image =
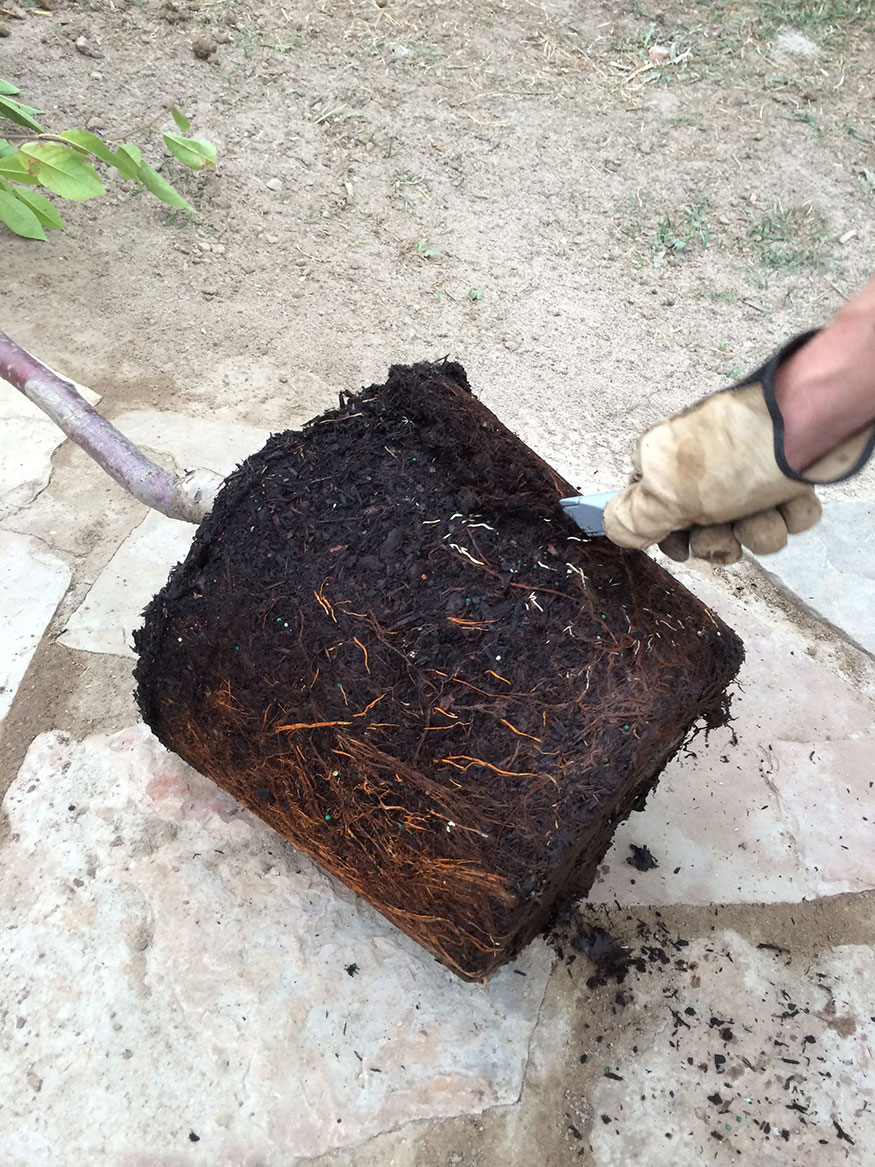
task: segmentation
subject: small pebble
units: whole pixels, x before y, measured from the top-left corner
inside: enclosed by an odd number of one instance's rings
[[[282,180],[276,177],[269,178],[265,185],[270,190],[274,192],[280,192],[283,188]]]
[[[93,48],[84,36],[79,36],[74,42],[76,50],[83,55],[90,57],[97,57],[102,54]]]

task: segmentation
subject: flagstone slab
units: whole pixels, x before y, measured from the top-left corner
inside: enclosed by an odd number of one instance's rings
[[[124,541],[88,592],[83,602],[69,618],[59,640],[68,647],[96,653],[107,653],[134,658],[132,632],[142,624],[141,614],[151,599],[166,583],[171,568],[185,557],[197,528],[192,524],[173,520],[151,510],[143,520]]]
[[[540,941],[484,986],[465,984],[214,785],[163,749],[142,725],[118,733],[75,742],[56,732],[37,737],[3,803],[10,830],[0,870],[0,1073],[5,1101],[0,1111],[0,1162],[9,1167],[80,1167],[84,1163],[155,1165],[247,1164],[282,1167],[415,1120],[473,1113],[517,1100],[553,955]]]
[[[756,557],[759,566],[775,583],[798,598],[802,604],[828,621],[860,647],[875,655],[875,499],[837,501],[824,504],[822,520],[802,537],[791,539],[785,549],[772,555]]]
[[[66,438],[61,429],[7,381],[0,377],[0,520],[29,503],[45,488],[51,477],[53,453]],[[93,405],[100,400],[99,395],[74,382],[79,392]]]
[[[875,1069],[871,1049],[875,1032],[870,1015],[875,986],[875,950],[865,945],[844,945],[809,956],[795,956],[781,947],[757,946],[730,929],[692,941],[663,965],[656,964],[629,985],[635,1001],[626,1011],[628,1023],[609,1051],[590,1050],[609,1071],[599,1078],[591,1100],[595,1120],[589,1133],[594,1167],[683,1167],[701,1164],[751,1163],[763,1167],[809,1164],[813,1167],[869,1167],[875,1135]]]
[[[141,624],[141,614],[152,597],[162,588],[173,566],[185,557],[196,529],[195,525],[172,520],[156,512],[150,512],[122,543],[90,589],[82,603],[69,618],[60,639],[65,646],[86,651],[133,657],[132,631]],[[172,459],[180,470],[205,465],[225,476],[267,440],[268,432],[255,427],[152,410],[137,410],[120,415],[116,424],[137,445]]]
[[[8,713],[19,686],[47,627],[70,583],[70,570],[66,563],[48,550],[44,544],[34,538],[0,529],[0,724]]]
[[[698,580],[696,590],[743,639],[747,657],[732,692],[731,725],[695,739],[669,763],[646,806],[619,827],[589,898],[592,902],[629,904],[789,902],[875,887],[875,807],[872,784],[875,773],[875,704],[808,652],[804,637],[758,615],[715,587]],[[629,865],[633,844],[648,849],[659,866],[643,872]]]

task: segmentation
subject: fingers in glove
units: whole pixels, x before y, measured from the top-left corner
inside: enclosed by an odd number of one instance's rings
[[[728,565],[736,562],[741,556],[741,547],[731,524],[717,524],[703,527],[693,527],[690,532],[689,550],[691,555],[719,565]]]
[[[643,549],[665,538],[679,525],[677,516],[655,494],[639,482],[626,487],[619,495],[610,500],[604,509],[602,521],[605,534],[615,544],[629,548]]]
[[[659,542],[659,549],[667,556],[677,562],[685,562],[689,558],[690,550],[690,534],[689,529],[672,531],[667,537]]]
[[[783,518],[778,509],[772,508],[735,522],[732,527],[735,536],[742,545],[755,554],[770,554],[780,550],[786,546],[788,535],[787,527]]]
[[[822,514],[822,507],[815,493],[811,490],[803,493],[782,504],[778,508],[789,534],[796,534],[807,530],[818,522]]]

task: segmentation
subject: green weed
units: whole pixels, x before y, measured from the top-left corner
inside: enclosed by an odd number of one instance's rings
[[[624,236],[648,249],[653,267],[661,267],[665,262],[690,254],[697,249],[705,249],[710,242],[711,228],[706,216],[708,203],[706,199],[700,197],[681,206],[676,213],[663,215],[657,223],[655,229],[648,229],[641,215],[621,229]],[[644,266],[646,261],[644,251],[638,251],[636,259],[639,266]],[[639,211],[643,205],[639,196],[637,207]]]
[[[822,268],[829,256],[827,223],[824,215],[808,204],[784,208],[777,204],[769,210],[752,219],[744,243],[745,249],[751,252],[764,271],[791,273],[805,267]]]
[[[654,266],[660,266],[667,259],[676,258],[684,254],[689,254],[697,245],[703,249],[707,247],[710,240],[710,228],[704,216],[706,206],[704,202],[685,205],[681,207],[681,218],[673,218],[669,215],[664,216],[660,221],[650,243],[650,249]]]
[[[811,114],[796,113],[789,116],[785,119],[803,124],[809,126],[809,132],[807,136],[810,140],[820,141],[822,135],[820,128],[815,118]]]
[[[443,254],[443,249],[439,246],[426,238],[422,238],[415,243],[414,250],[417,255],[424,260],[428,261],[440,258]]]

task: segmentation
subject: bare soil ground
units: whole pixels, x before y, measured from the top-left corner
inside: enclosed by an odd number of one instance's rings
[[[114,0],[29,6],[0,0],[10,35],[0,41],[0,70],[55,129],[84,125],[112,139],[133,139],[199,209],[191,219],[118,181],[103,200],[62,206],[67,231],[40,245],[0,234],[0,322],[18,341],[103,394],[107,416],[141,406],[283,430],[333,404],[338,391],[384,380],[389,364],[450,355],[464,364],[474,389],[507,424],[582,489],[621,485],[634,438],[641,428],[755,366],[781,341],[824,320],[871,275],[875,236],[875,8],[871,0],[773,0],[643,3],[504,0],[338,0],[273,2]],[[536,1072],[512,1120],[501,1114],[388,1137],[343,1163],[478,1164],[585,1162],[586,1103],[588,1068],[572,1060],[564,1082]],[[126,724],[134,717],[128,660],[87,657],[46,641],[37,653],[7,725],[1,766],[4,787],[36,731],[54,727],[79,733]],[[134,508],[109,484],[103,521],[60,540],[79,565],[62,619],[108,561]],[[823,904],[767,912],[775,934],[871,940],[867,898],[854,896],[825,922]],[[218,173],[195,176],[166,156],[161,140],[173,104],[192,118],[192,132],[218,144]],[[84,462],[65,447],[55,459],[55,478],[74,486]],[[769,588],[751,565],[734,569],[733,588]],[[751,933],[750,916],[741,908],[723,910],[718,924]],[[192,50],[202,37],[216,47],[205,61]],[[613,1009],[607,992],[591,1009],[600,1017]]]
[[[53,129],[85,125],[111,139],[134,138],[199,208],[195,218],[169,210],[129,184],[113,183],[107,198],[62,206],[68,230],[42,245],[2,235],[0,313],[9,333],[100,392],[109,417],[138,405],[283,429],[330,405],[339,390],[383,380],[389,363],[450,355],[464,363],[474,388],[505,422],[583,490],[622,484],[633,439],[642,427],[748,370],[790,335],[824,320],[871,274],[875,221],[872,79],[875,15],[872,0],[763,0],[746,4],[648,5],[390,0],[265,3],[100,0],[25,8],[6,0],[8,38],[0,40],[0,74],[12,78]],[[219,149],[219,173],[195,176],[167,155],[160,138],[175,103]],[[19,758],[33,727],[93,728],[64,685],[41,694],[45,725],[8,728]],[[111,520],[77,545],[76,602],[115,549]],[[125,721],[131,710],[127,687],[118,685],[97,721]],[[56,460],[56,475],[82,476],[82,458],[65,450]],[[114,486],[107,487],[108,516],[127,511]],[[205,40],[216,51],[202,61],[192,47]],[[50,671],[70,669],[66,649]]]

